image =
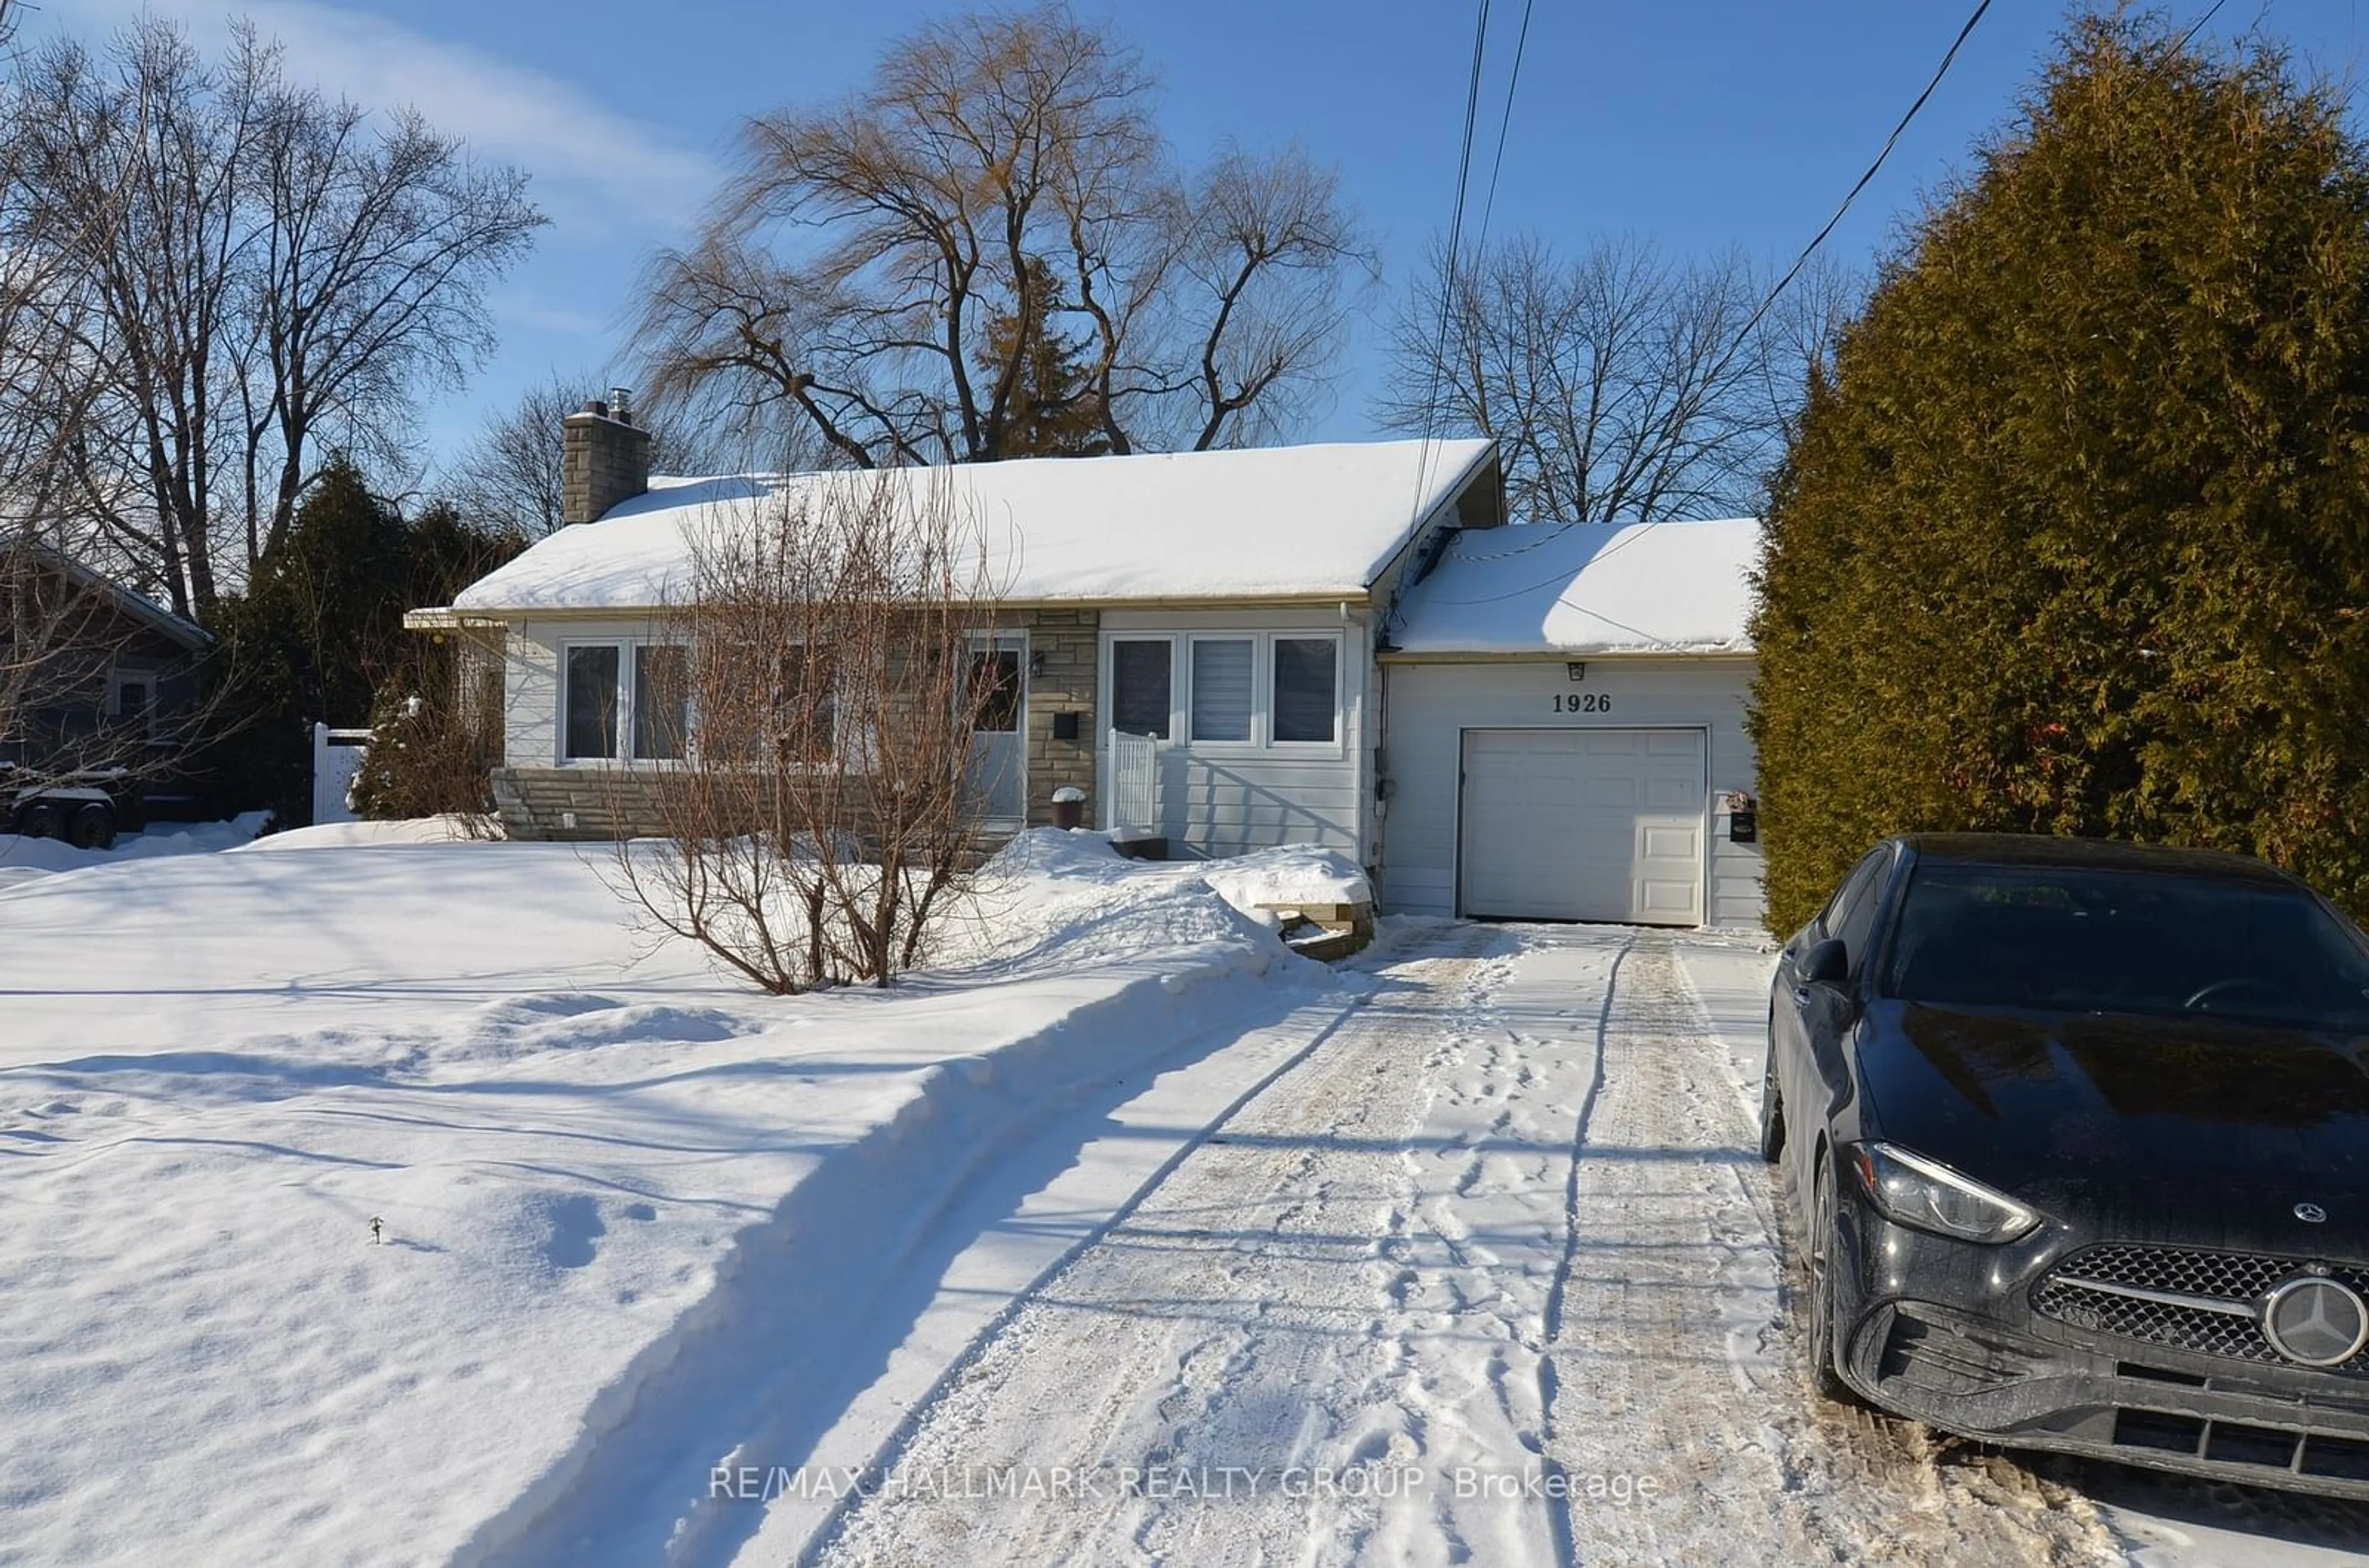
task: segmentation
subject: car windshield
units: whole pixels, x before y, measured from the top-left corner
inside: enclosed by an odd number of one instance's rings
[[[1930,864],[1917,867],[1908,886],[1880,985],[1884,995],[1933,1004],[2015,1006],[2063,1011],[2233,1015],[2351,1029],[2369,1029],[2369,955],[2339,919],[2302,890],[2187,876],[2077,868]]]

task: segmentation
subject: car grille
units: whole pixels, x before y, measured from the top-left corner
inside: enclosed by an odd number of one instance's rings
[[[2296,1258],[2111,1243],[2084,1249],[2057,1264],[2034,1288],[2031,1302],[2037,1312],[2075,1327],[2220,1357],[2276,1366],[2290,1365],[2270,1345],[2251,1308],[2280,1282],[2303,1272],[2322,1272],[2369,1296],[2369,1268]],[[2249,1309],[2246,1316],[2122,1295],[2097,1286],[2116,1286],[2214,1299]],[[2369,1350],[2329,1371],[2369,1376]]]

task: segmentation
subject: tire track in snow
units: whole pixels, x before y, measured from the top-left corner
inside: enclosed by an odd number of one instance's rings
[[[1002,1502],[878,1494],[848,1512],[821,1560],[836,1564],[985,1560],[1054,1562],[1546,1561],[1536,1511],[1496,1504],[1481,1517],[1460,1516],[1434,1492],[1404,1496],[1283,1495],[1288,1466],[1332,1466],[1375,1474],[1518,1448],[1514,1425],[1536,1429],[1536,1411],[1506,1411],[1505,1389],[1522,1385],[1536,1356],[1539,1315],[1561,1236],[1557,1179],[1528,1230],[1473,1230],[1442,1206],[1452,1187],[1491,1191],[1554,1160],[1563,1134],[1539,1142],[1515,1123],[1544,1115],[1500,1062],[1473,1075],[1467,1059],[1495,1033],[1480,1003],[1505,968],[1473,953],[1503,937],[1468,931],[1466,954],[1398,964],[1395,1000],[1377,1003],[1219,1127],[1135,1212],[1036,1296],[922,1418],[898,1459],[914,1472],[1123,1465],[1257,1472],[1265,1485],[1234,1480],[1225,1498],[1112,1495]]]
[[[1550,1456],[1583,1491],[1566,1507],[1572,1560],[1582,1562],[1705,1562],[1744,1551],[1761,1562],[2071,1564],[2121,1561],[2114,1540],[2084,1499],[1905,1422],[1815,1402],[1803,1379],[1794,1301],[1780,1278],[1773,1180],[1749,1144],[1751,1127],[1725,1081],[1723,1053],[1666,937],[1643,935],[1606,1006],[1601,1090],[1584,1121],[1574,1185],[1573,1258],[1554,1342]],[[1655,1482],[1655,1495],[1624,1506],[1586,1494],[1587,1482]]]

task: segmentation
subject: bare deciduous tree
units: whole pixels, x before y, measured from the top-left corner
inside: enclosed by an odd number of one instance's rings
[[[1137,56],[1055,4],[933,22],[890,48],[865,90],[835,109],[785,109],[750,123],[742,169],[717,198],[699,241],[655,264],[638,334],[649,387],[662,406],[723,411],[813,431],[839,464],[863,467],[1020,455],[1047,425],[1091,432],[1091,450],[1241,445],[1278,429],[1324,381],[1356,284],[1373,262],[1332,177],[1295,151],[1266,158],[1230,150],[1196,178],[1179,174],[1147,110],[1154,79]],[[1047,338],[1071,372],[1057,399],[1042,383]]]
[[[703,944],[731,970],[776,993],[848,979],[883,985],[926,956],[928,938],[977,861],[985,803],[969,767],[974,733],[993,705],[1014,701],[1024,672],[977,648],[998,600],[977,525],[958,515],[943,487],[852,475],[812,481],[755,513],[720,522],[694,541],[688,601],[638,652],[629,754],[653,764],[632,774],[665,827],[664,838],[619,845],[620,881],[659,928]]]
[[[567,376],[555,372],[492,412],[449,471],[447,489],[466,521],[478,531],[533,541],[561,526],[565,508],[561,433],[564,418],[603,393],[602,379],[589,372]],[[744,432],[727,423],[693,433],[671,430],[655,432],[652,464],[656,472],[692,475],[735,473],[753,469],[788,473],[817,465],[811,443],[794,451],[752,446]]]
[[[525,389],[514,402],[491,413],[452,470],[449,487],[454,501],[472,526],[537,539],[557,529],[563,521],[564,496],[561,432],[564,418],[598,395],[598,383],[591,376],[568,377],[555,374]]]
[[[87,505],[133,572],[159,582],[177,611],[210,622],[220,597],[279,548],[329,448],[365,457],[398,449],[409,426],[410,395],[421,383],[455,383],[492,342],[481,290],[523,253],[541,223],[517,170],[481,165],[409,110],[379,116],[287,83],[276,50],[242,27],[224,60],[210,65],[171,25],[150,17],[134,24],[102,55],[65,40],[31,52],[10,74],[0,108],[12,145],[12,198],[31,219],[49,287],[76,313],[75,354],[96,368],[103,391],[76,444]],[[96,211],[111,216],[96,226],[74,219]]]
[[[1604,241],[1564,261],[1541,240],[1524,236],[1449,266],[1444,248],[1435,247],[1391,327],[1392,366],[1376,413],[1391,428],[1436,435],[1471,431],[1500,441],[1512,512],[1533,521],[1636,521],[1751,511],[1758,506],[1764,478],[1804,386],[1810,357],[1826,352],[1848,299],[1848,282],[1828,269],[1812,268],[1756,322],[1766,284],[1739,255],[1699,264],[1673,264],[1642,241]]]
[[[67,211],[40,201],[24,176],[36,146],[21,127],[0,126],[0,818],[29,790],[102,776],[129,783],[166,767],[170,753],[154,744],[160,723],[193,718],[197,696],[189,676],[148,661],[139,622],[87,563],[104,544],[83,501],[81,458],[108,386],[105,377],[107,323],[100,303],[70,264],[73,254],[119,236],[132,199],[123,188],[94,189],[86,203]],[[147,702],[118,713],[112,674],[126,658],[139,664]],[[17,11],[11,0],[0,0],[0,60],[12,60]],[[155,674],[162,670],[170,691],[159,693]]]

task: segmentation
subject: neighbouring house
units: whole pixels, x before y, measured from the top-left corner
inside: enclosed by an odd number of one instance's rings
[[[1088,823],[1163,841],[1173,855],[1223,855],[1285,842],[1334,847],[1371,864],[1380,837],[1375,627],[1448,532],[1497,528],[1503,521],[1502,482],[1490,441],[1410,441],[1000,463],[890,473],[890,484],[952,487],[956,504],[983,522],[1001,594],[972,656],[999,669],[1018,694],[974,740],[975,765],[993,830],[1050,823],[1057,789],[1084,790]],[[406,624],[501,650],[504,762],[495,773],[496,799],[514,837],[596,838],[657,827],[632,779],[670,761],[640,756],[636,672],[685,589],[693,542],[702,532],[842,475],[651,479],[647,430],[598,404],[565,421],[566,525],[444,605],[413,612]]]
[[[1387,805],[1378,892],[1386,908],[1416,913],[1757,927],[1763,913],[1753,749],[1743,725],[1754,662],[1747,624],[1762,531],[1748,519],[1619,525],[1525,525],[1454,538],[1431,573],[1406,595],[1382,652]]]
[[[200,627],[50,545],[31,542],[0,553],[0,772],[12,807],[29,786],[106,795],[117,813],[113,826],[137,827],[147,815],[186,816],[188,801],[178,767],[189,723],[200,706],[204,662],[214,640]]]
[[[1209,452],[1034,460],[891,473],[889,484],[945,486],[989,528],[1001,594],[971,654],[1018,693],[973,740],[974,773],[995,830],[1052,823],[1057,791],[1083,791],[1086,822],[1197,857],[1297,842],[1343,850],[1376,873],[1384,907],[1436,913],[1743,925],[1759,919],[1759,854],[1750,839],[1753,761],[1742,721],[1752,661],[1745,627],[1758,527],[1749,521],[1621,528],[1506,526],[1494,443],[1466,441],[1334,444]],[[648,432],[602,404],[566,421],[566,526],[409,625],[447,635],[499,685],[503,750],[495,795],[513,837],[591,839],[658,830],[644,781],[676,761],[642,751],[637,675],[685,589],[694,538],[833,475],[651,479]]]

